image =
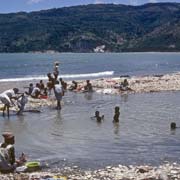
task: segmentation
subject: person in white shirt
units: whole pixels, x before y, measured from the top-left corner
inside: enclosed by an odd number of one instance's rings
[[[57,102],[57,109],[60,110],[61,108],[61,102],[63,94],[63,90],[61,84],[60,86],[59,81],[56,81],[54,88],[54,91]]]
[[[39,83],[37,83],[35,88],[33,90],[31,94],[31,97],[36,98],[38,98],[41,92],[40,90],[40,86]]]
[[[16,95],[18,94],[19,90],[20,89],[15,88],[8,90],[7,90],[0,94],[0,99],[3,104],[4,104],[3,111],[3,116],[5,116],[5,111],[7,107],[7,114],[9,118],[9,107],[11,106],[15,106],[14,101],[13,103],[12,99],[17,99],[17,96]]]

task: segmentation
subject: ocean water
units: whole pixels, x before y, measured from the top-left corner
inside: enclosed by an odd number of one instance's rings
[[[54,61],[60,61],[60,76],[66,79],[96,78],[100,77],[109,76],[132,75],[139,75],[162,74],[180,71],[179,70],[180,68],[180,53],[103,53],[95,54],[67,53],[57,53],[53,54],[39,53],[35,54],[31,53],[20,53],[15,54],[0,54],[0,81],[16,81],[36,79],[46,79],[46,74],[53,71],[53,65]]]
[[[137,164],[148,164],[155,165],[163,163],[165,161],[176,162],[180,162],[180,153],[179,149],[180,139],[180,128],[173,131],[170,130],[170,122],[176,122],[177,126],[180,126],[180,120],[179,116],[180,108],[180,92],[175,92],[147,93],[116,96],[118,95],[105,95],[93,93],[78,94],[80,93],[67,92],[63,98],[64,104],[61,111],[57,111],[53,107],[41,108],[42,113],[26,113],[22,116],[16,116],[11,112],[10,118],[0,116],[0,132],[6,130],[10,130],[15,134],[16,140],[16,152],[18,156],[22,151],[26,153],[31,160],[39,160],[48,162],[51,167],[70,165],[77,165],[83,168],[97,168],[109,165],[126,164],[124,165]],[[55,60],[61,60],[60,69],[61,75],[67,79],[72,79],[71,74],[76,75],[76,78],[87,78],[108,77],[124,75],[137,75],[162,74],[171,73],[180,71],[180,54],[176,53],[134,53],[112,54],[70,54],[0,54],[0,80],[5,81],[11,80],[12,81],[18,81],[33,77],[36,79],[44,76],[48,72],[52,71],[52,65]],[[90,118],[97,109],[105,116],[104,122],[100,124]],[[116,105],[120,106],[120,124],[115,126],[112,122],[114,111]]]

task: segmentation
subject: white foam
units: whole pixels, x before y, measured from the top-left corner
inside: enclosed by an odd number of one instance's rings
[[[60,75],[61,78],[65,78],[70,79],[70,78],[74,79],[79,78],[97,77],[98,79],[98,77],[107,76],[112,76],[114,73],[114,71],[106,71],[102,72],[93,73],[81,74],[74,74]],[[41,80],[46,80],[48,79],[47,76],[33,76],[29,77],[15,78],[0,79],[0,82],[10,82],[25,81]]]

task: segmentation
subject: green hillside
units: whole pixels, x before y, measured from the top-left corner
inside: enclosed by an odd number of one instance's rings
[[[157,3],[155,4],[147,4],[140,6],[136,6],[116,5],[110,4],[78,6],[46,10],[28,13],[24,12],[5,14],[0,14],[0,52],[19,52],[42,51],[46,51],[51,50],[61,52],[94,52],[94,49],[98,50],[97,46],[103,46],[104,51],[111,52],[147,51],[180,51],[180,3]]]

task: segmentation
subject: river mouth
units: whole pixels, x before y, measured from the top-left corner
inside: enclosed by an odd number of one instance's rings
[[[0,128],[1,132],[8,130],[12,131],[15,135],[16,142],[15,145],[17,157],[23,150],[28,156],[29,160],[38,160],[47,162],[51,167],[73,165],[77,165],[82,168],[98,168],[110,165],[115,165],[119,164],[128,165],[132,164],[135,165],[147,164],[156,165],[163,163],[164,161],[179,162],[180,158],[179,145],[180,128],[175,131],[170,131],[170,122],[176,122],[177,126],[180,124],[179,114],[180,108],[180,104],[179,100],[180,96],[180,92],[171,92],[151,93],[135,94],[118,96],[116,95],[106,95],[94,93],[87,93],[81,94],[79,93],[67,92],[63,99],[62,111],[58,111],[53,107],[47,107],[41,108],[42,113],[26,113],[22,116],[11,115],[9,119],[0,117]],[[113,124],[114,106],[120,106],[120,120],[119,124]],[[101,114],[105,116],[104,122],[98,123],[89,117],[93,117],[96,110],[99,110]]]

